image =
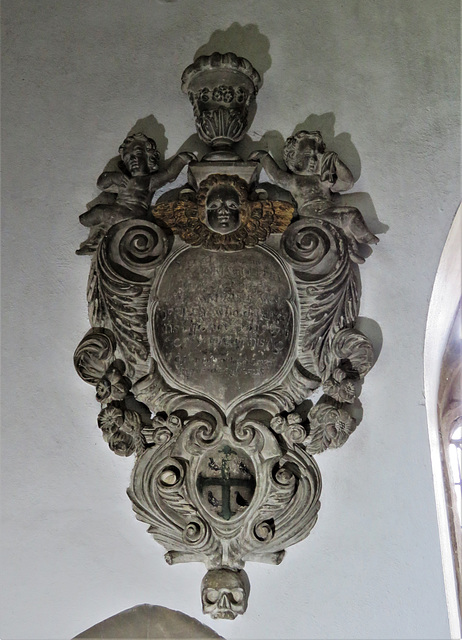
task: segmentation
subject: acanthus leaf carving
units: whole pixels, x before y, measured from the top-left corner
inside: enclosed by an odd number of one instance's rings
[[[150,221],[129,220],[114,225],[100,243],[92,265],[88,294],[90,321],[101,322],[104,317],[104,324],[116,335],[117,344],[131,376],[137,379],[148,373],[151,365],[149,359],[150,350],[147,335],[147,309],[152,275],[158,265],[162,263],[168,251],[168,244],[164,231]]]
[[[272,553],[275,560],[286,544],[292,544],[291,522],[298,522],[296,536],[306,537],[314,524],[319,507],[320,475],[314,460],[302,451],[295,450],[284,455],[275,438],[265,425],[254,420],[242,421],[232,429],[211,419],[200,418],[187,421],[183,429],[177,431],[176,436],[169,430],[169,435],[146,450],[136,463],[129,492],[139,518],[151,525],[150,531],[168,550],[167,561],[203,560],[209,569],[226,566],[234,570],[241,570],[248,555],[256,562],[260,554],[265,562]],[[168,530],[173,518],[177,536],[173,539]],[[243,498],[244,487],[250,488],[249,502]],[[165,425],[156,428],[164,429]]]
[[[113,361],[115,356],[116,346],[115,338],[112,332],[102,327],[94,327],[88,331],[79,344],[74,354],[74,365],[79,376],[86,382],[96,386],[108,367]]]

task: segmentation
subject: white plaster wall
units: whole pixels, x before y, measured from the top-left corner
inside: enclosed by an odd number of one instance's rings
[[[3,232],[3,398],[2,407],[3,605],[0,634],[4,640],[68,638],[120,610],[145,602],[176,608],[207,623],[228,638],[447,638],[448,628],[433,492],[422,382],[425,319],[437,262],[459,200],[459,2],[450,0],[290,0],[179,0],[165,3],[158,0],[4,0],[3,5]],[[363,388],[364,421],[344,448],[318,456],[324,482],[320,519],[309,539],[290,549],[281,567],[249,564],[252,592],[248,614],[233,622],[210,622],[200,613],[199,584],[204,571],[200,565],[166,566],[162,551],[135,518],[125,493],[133,460],[116,458],[105,445],[95,424],[98,407],[91,388],[76,377],[72,362],[73,350],[88,328],[85,294],[89,260],[73,254],[86,233],[77,218],[97,192],[94,181],[137,121],[153,115],[165,128],[170,157],[194,131],[192,109],[179,87],[181,73],[200,47],[209,44],[247,56],[265,75],[250,136],[258,140],[267,130],[288,136],[302,122],[319,128],[359,178],[349,202],[358,204],[381,242],[361,270],[363,282],[362,312],[364,327],[383,349]],[[283,139],[275,133],[270,137],[277,144]]]

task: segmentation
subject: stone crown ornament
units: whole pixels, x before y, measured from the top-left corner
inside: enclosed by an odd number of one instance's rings
[[[148,525],[153,538],[165,547],[167,563],[203,562],[207,569],[202,585],[202,610],[215,618],[233,619],[246,611],[251,586],[244,568],[247,562],[281,563],[286,548],[307,537],[316,522],[320,505],[321,475],[313,455],[343,445],[357,426],[352,410],[362,380],[374,362],[371,341],[355,327],[359,310],[361,244],[377,242],[357,208],[342,205],[332,196],[353,186],[352,174],[336,154],[327,150],[319,131],[301,131],[286,141],[282,169],[266,151],[256,151],[244,162],[232,148],[247,131],[249,107],[262,83],[259,75],[248,61],[233,54],[202,56],[183,73],[182,88],[193,104],[198,134],[211,150],[199,162],[193,153],[178,153],[166,168],[160,169],[156,142],[140,132],[125,139],[120,147],[121,170],[100,174],[98,188],[113,194],[113,201],[95,205],[79,217],[91,231],[76,253],[91,255],[88,300],[91,327],[75,351],[75,367],[82,379],[94,386],[101,409],[97,422],[104,440],[116,455],[136,457],[128,493],[137,517]],[[188,183],[152,206],[155,191],[174,180],[187,165]],[[271,199],[257,178],[261,167],[281,192],[282,200]]]

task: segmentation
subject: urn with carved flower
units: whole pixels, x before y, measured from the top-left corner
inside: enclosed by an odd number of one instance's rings
[[[197,132],[201,140],[212,146],[215,151],[226,152],[235,143],[242,139],[248,128],[248,119],[249,109],[262,83],[260,75],[246,59],[238,57],[233,53],[221,54],[216,52],[209,56],[201,56],[194,63],[187,67],[182,76],[182,89],[188,96],[193,106]]]

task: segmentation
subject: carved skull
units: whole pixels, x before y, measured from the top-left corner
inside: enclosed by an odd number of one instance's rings
[[[219,569],[209,570],[202,580],[202,605],[203,613],[208,614],[214,619],[235,619],[237,615],[245,613],[247,607],[250,588],[250,584],[246,572],[242,570],[234,570],[223,568]]]

